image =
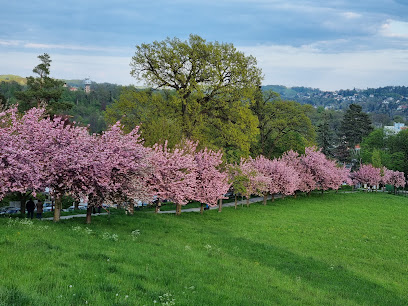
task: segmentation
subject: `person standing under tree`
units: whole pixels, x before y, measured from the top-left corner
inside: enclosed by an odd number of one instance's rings
[[[41,200],[38,200],[37,204],[36,205],[37,211],[36,215],[37,219],[41,219],[40,220],[42,219],[43,208],[43,204]]]
[[[27,214],[27,218],[29,218],[33,219],[34,214],[35,204],[31,198],[26,204]]]

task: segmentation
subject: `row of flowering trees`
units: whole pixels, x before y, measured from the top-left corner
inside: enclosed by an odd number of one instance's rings
[[[281,158],[270,160],[260,155],[256,159],[249,158],[241,161],[240,168],[243,174],[248,178],[244,190],[248,205],[250,194],[264,195],[264,204],[266,204],[267,196],[276,194],[289,195],[296,194],[297,191],[309,193],[314,190],[318,189],[323,191],[330,189],[338,189],[344,182],[350,183],[349,172],[344,166],[339,167],[334,160],[329,160],[322,152],[314,147],[309,147],[305,149],[305,154],[301,155],[293,151],[286,152]]]
[[[123,134],[119,122],[100,135],[89,134],[87,128],[70,124],[58,117],[52,118],[44,116],[44,109],[34,108],[20,116],[14,108],[0,113],[0,199],[9,192],[43,191],[48,186],[52,191],[56,200],[54,221],[59,221],[61,208],[61,197],[67,193],[77,199],[86,199],[88,203],[87,222],[90,222],[91,210],[93,206],[99,206],[104,202],[117,203],[128,202],[132,213],[134,199],[149,200],[156,196],[160,208],[160,201],[166,199],[176,203],[177,214],[181,214],[181,206],[191,201],[197,201],[203,204],[216,206],[232,185],[235,194],[240,193],[248,198],[253,194],[263,195],[265,205],[267,196],[276,194],[295,195],[297,191],[309,193],[313,190],[337,189],[345,182],[351,184],[351,180],[365,184],[376,185],[381,182],[400,186],[405,185],[404,174],[385,169],[376,169],[371,166],[362,166],[359,171],[350,174],[347,168],[339,166],[314,147],[307,148],[302,156],[292,151],[286,152],[281,158],[270,160],[262,156],[254,158],[242,159],[239,165],[226,165],[223,161],[221,152],[216,152],[206,148],[198,151],[197,143],[187,140],[171,151],[166,144],[157,144],[150,148],[143,146],[137,127],[129,133]]]
[[[90,222],[91,208],[106,202],[131,202],[135,200],[149,200],[154,196],[176,202],[179,214],[181,205],[187,204],[190,199],[213,205],[227,192],[230,186],[227,174],[219,169],[222,163],[222,153],[206,149],[197,152],[197,144],[188,140],[178,148],[171,150],[165,145],[156,145],[152,148],[143,147],[137,128],[127,134],[122,133],[119,122],[100,135],[89,134],[87,128],[69,124],[58,116],[52,119],[44,115],[44,109],[33,108],[23,115],[19,115],[15,107],[0,113],[0,199],[10,192],[30,192],[42,191],[47,187],[51,189],[56,199],[54,221],[58,221],[60,217],[62,195],[69,194],[78,200],[85,198],[88,202],[88,222]],[[22,202],[22,213],[25,208]],[[133,203],[128,206],[133,209]]]
[[[403,172],[390,170],[384,167],[380,168],[376,168],[369,164],[367,165],[361,165],[358,171],[349,174],[354,184],[359,184],[366,185],[369,187],[373,187],[377,188],[381,185],[389,184],[394,186],[394,192],[396,192],[396,188],[400,187],[404,187],[406,184],[405,176]]]

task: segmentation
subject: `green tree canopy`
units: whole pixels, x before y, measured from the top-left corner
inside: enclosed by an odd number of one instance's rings
[[[408,130],[404,130],[396,134],[389,135],[382,129],[376,129],[363,139],[361,146],[361,155],[363,163],[372,163],[378,166],[383,165],[389,169],[401,171],[408,173]]]
[[[162,143],[167,140],[169,147],[173,147],[181,141],[183,136],[182,133],[180,119],[177,113],[177,103],[175,95],[168,91],[140,90],[133,87],[128,87],[123,90],[118,100],[108,106],[105,112],[105,119],[109,124],[113,124],[119,120],[123,126],[125,132],[130,132],[135,126],[139,126],[146,145],[151,146],[156,143]]]
[[[251,56],[246,56],[231,44],[215,42],[208,42],[199,36],[191,34],[187,41],[182,41],[177,38],[156,41],[150,44],[142,44],[136,47],[136,51],[131,62],[131,74],[137,79],[156,89],[171,89],[175,94],[161,101],[162,105],[156,109],[165,109],[161,116],[179,125],[183,137],[199,140],[201,144],[213,148],[225,148],[228,157],[237,159],[242,155],[248,155],[252,144],[256,141],[258,121],[256,116],[250,111],[249,106],[262,79],[261,71],[256,65],[256,59]],[[149,108],[145,103],[143,107]]]
[[[281,100],[279,95],[272,91],[267,91],[263,92],[259,91],[251,106],[253,113],[258,117],[260,134],[258,146],[254,152],[255,155],[262,154],[268,157],[279,156],[284,152],[291,149],[298,151],[304,151],[304,147],[315,143],[315,132],[310,119],[307,115],[311,107],[310,105],[302,105],[293,101],[287,101]]]

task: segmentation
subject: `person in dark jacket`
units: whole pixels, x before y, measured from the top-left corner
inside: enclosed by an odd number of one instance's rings
[[[26,204],[27,213],[27,217],[33,219],[34,214],[35,204],[31,198]]]

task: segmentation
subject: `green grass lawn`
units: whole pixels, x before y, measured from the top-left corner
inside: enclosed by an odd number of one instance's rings
[[[269,201],[266,207],[261,204],[253,204],[249,207],[224,208],[222,214],[214,210],[205,212],[203,216],[197,213],[184,213],[180,216],[139,211],[133,217],[118,213],[108,216],[93,217],[93,224],[86,226],[83,218],[64,220],[57,224],[50,221],[21,222],[17,219],[0,218],[0,305],[152,305],[156,304],[197,305],[268,305],[272,304],[293,305],[408,305],[408,198],[378,193],[328,194]]]

